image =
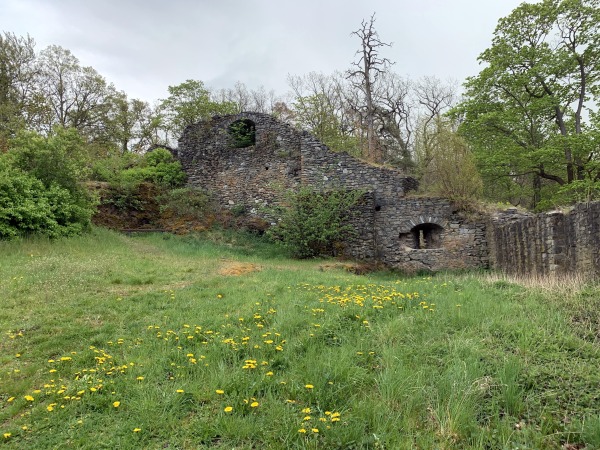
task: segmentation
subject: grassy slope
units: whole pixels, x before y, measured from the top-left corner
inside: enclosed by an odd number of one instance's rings
[[[574,328],[562,298],[539,294],[505,282],[486,283],[475,277],[449,276],[403,278],[384,273],[358,277],[339,270],[320,270],[321,261],[297,262],[285,259],[268,245],[240,238],[221,238],[221,242],[161,236],[125,237],[97,229],[93,235],[52,243],[40,240],[0,244],[0,432],[5,448],[488,448],[559,448],[566,443],[586,444],[588,448],[600,448],[600,352],[594,336]]]

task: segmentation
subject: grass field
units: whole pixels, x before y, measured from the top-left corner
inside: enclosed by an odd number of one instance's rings
[[[387,272],[356,276],[336,267],[335,261],[292,261],[267,243],[239,235],[214,234],[200,238],[159,235],[128,237],[97,229],[91,235],[54,242],[35,240],[0,244],[0,444],[7,449],[70,448],[149,449],[287,449],[589,449],[600,448],[600,358],[599,333],[600,289],[593,285],[558,285],[552,289],[531,288],[482,274],[405,277]]]

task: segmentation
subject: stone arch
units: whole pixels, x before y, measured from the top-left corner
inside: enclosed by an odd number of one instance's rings
[[[441,236],[444,229],[439,225],[435,223],[422,223],[417,225],[410,230],[413,240],[415,249],[431,249],[440,248],[442,240]]]
[[[250,119],[245,118],[243,119],[236,120],[226,127],[234,148],[243,148],[255,145],[256,143],[256,124]]]
[[[401,228],[399,236],[400,244],[406,247],[414,249],[434,249],[442,247],[442,236],[445,226],[445,221],[437,217],[426,217],[420,216],[405,221]]]

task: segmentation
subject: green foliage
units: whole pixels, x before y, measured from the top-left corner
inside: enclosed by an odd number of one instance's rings
[[[320,93],[308,96],[299,96],[295,98],[292,107],[292,112],[296,121],[298,126],[309,131],[318,139],[326,145],[332,150],[338,152],[344,151],[355,156],[360,156],[362,151],[359,139],[351,133],[351,128],[343,125],[341,120],[336,113],[336,108],[333,102],[335,100],[324,94]]]
[[[355,231],[348,221],[351,217],[352,209],[359,201],[363,194],[362,191],[333,190],[325,192],[320,192],[304,187],[297,192],[288,194],[288,207],[282,209],[280,219],[276,225],[269,230],[269,234],[274,238],[281,241],[295,258],[308,258],[323,255],[335,255],[337,243],[352,236]]]
[[[473,202],[481,196],[483,184],[470,151],[464,139],[452,130],[450,124],[442,119],[438,118],[433,129],[423,129],[417,142],[416,153],[420,175],[420,186],[424,188],[426,192],[448,198],[460,204],[465,205]]]
[[[479,56],[479,60],[485,68],[476,76],[467,80],[464,100],[454,112],[463,119],[460,131],[473,147],[487,187],[486,191],[496,196],[508,192],[521,202],[520,197],[528,196],[525,206],[537,206],[542,200],[548,207],[566,198],[559,191],[561,187],[588,178],[593,180],[599,177],[597,143],[600,130],[598,121],[594,119],[599,104],[600,82],[600,9],[598,0],[544,0],[533,4],[523,3],[508,16],[499,20],[491,46]],[[494,200],[515,200],[505,196]],[[499,184],[507,188],[496,189]]]
[[[21,132],[11,143],[11,147],[8,155],[14,166],[26,172],[43,182],[44,186],[48,187],[54,183],[66,189],[76,196],[83,196],[85,192],[81,184],[89,175],[89,158],[85,142],[76,129],[57,128],[54,133],[47,137],[42,136],[33,132]]]
[[[179,163],[168,150],[162,148],[158,148],[150,152],[146,153],[140,162],[139,166],[124,170],[120,175],[121,180],[127,184],[133,184],[145,181],[154,183],[161,187],[172,188],[182,186],[186,180],[186,176],[182,169],[180,161]]]
[[[256,139],[255,132],[255,126],[251,120],[244,119],[233,122],[228,128],[229,133],[233,140],[233,146],[236,148],[244,148],[255,144]]]
[[[0,239],[8,239],[35,234],[51,237],[68,236],[80,233],[88,229],[93,211],[91,204],[83,202],[66,189],[54,182],[47,186],[38,179],[31,175],[0,161]]]
[[[0,238],[5,239],[36,233],[52,237],[72,235],[88,229],[95,201],[82,185],[87,175],[87,158],[84,144],[75,130],[58,129],[56,133],[46,138],[31,132],[22,132],[12,142],[8,152],[0,157],[1,182],[0,191],[0,209],[1,223]]]
[[[177,139],[181,134],[186,126],[196,123],[201,120],[207,119],[216,114],[232,114],[237,112],[235,104],[231,102],[216,102],[211,99],[210,91],[204,87],[203,81],[193,80],[188,80],[176,86],[168,86],[169,97],[161,102],[160,108],[164,113],[167,123],[166,125],[172,138]]]

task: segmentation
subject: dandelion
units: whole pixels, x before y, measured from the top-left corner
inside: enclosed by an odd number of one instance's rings
[[[113,407],[118,408],[120,405],[120,401],[117,401],[113,402]]]
[[[259,406],[259,402],[255,401],[251,403],[250,406],[250,407],[255,408]]]
[[[306,384],[305,387],[307,389],[312,389],[315,387],[311,384]]]
[[[224,412],[228,413],[232,412],[233,408],[234,407],[228,406],[224,408]]]
[[[139,376],[135,379],[138,381],[140,381],[144,380],[144,376]]]
[[[215,392],[220,395],[224,394],[224,390],[219,389],[218,388]]]
[[[6,440],[7,439],[9,438],[13,435],[9,432],[6,433],[4,433],[3,436]]]
[[[52,412],[54,409],[55,408],[51,405],[48,405],[46,408],[48,412]]]
[[[302,413],[309,414],[307,413],[311,413],[311,408],[309,407],[302,409]]]
[[[32,402],[34,401],[34,397],[30,395],[26,395],[25,397],[24,395],[25,400]]]
[[[6,401],[9,403],[15,400],[15,397],[11,397]]]
[[[312,428],[311,432],[312,431],[314,433],[319,433],[319,429],[317,428]]]
[[[134,428],[133,431],[135,433],[137,433],[141,431],[141,428]]]
[[[303,421],[309,421],[312,417],[308,415],[309,416],[305,416],[303,419]]]
[[[268,372],[264,375],[268,376],[272,376],[275,374],[271,371],[269,372]]]
[[[301,433],[305,434],[307,432],[306,429],[302,428],[301,428],[297,431],[300,433]]]

